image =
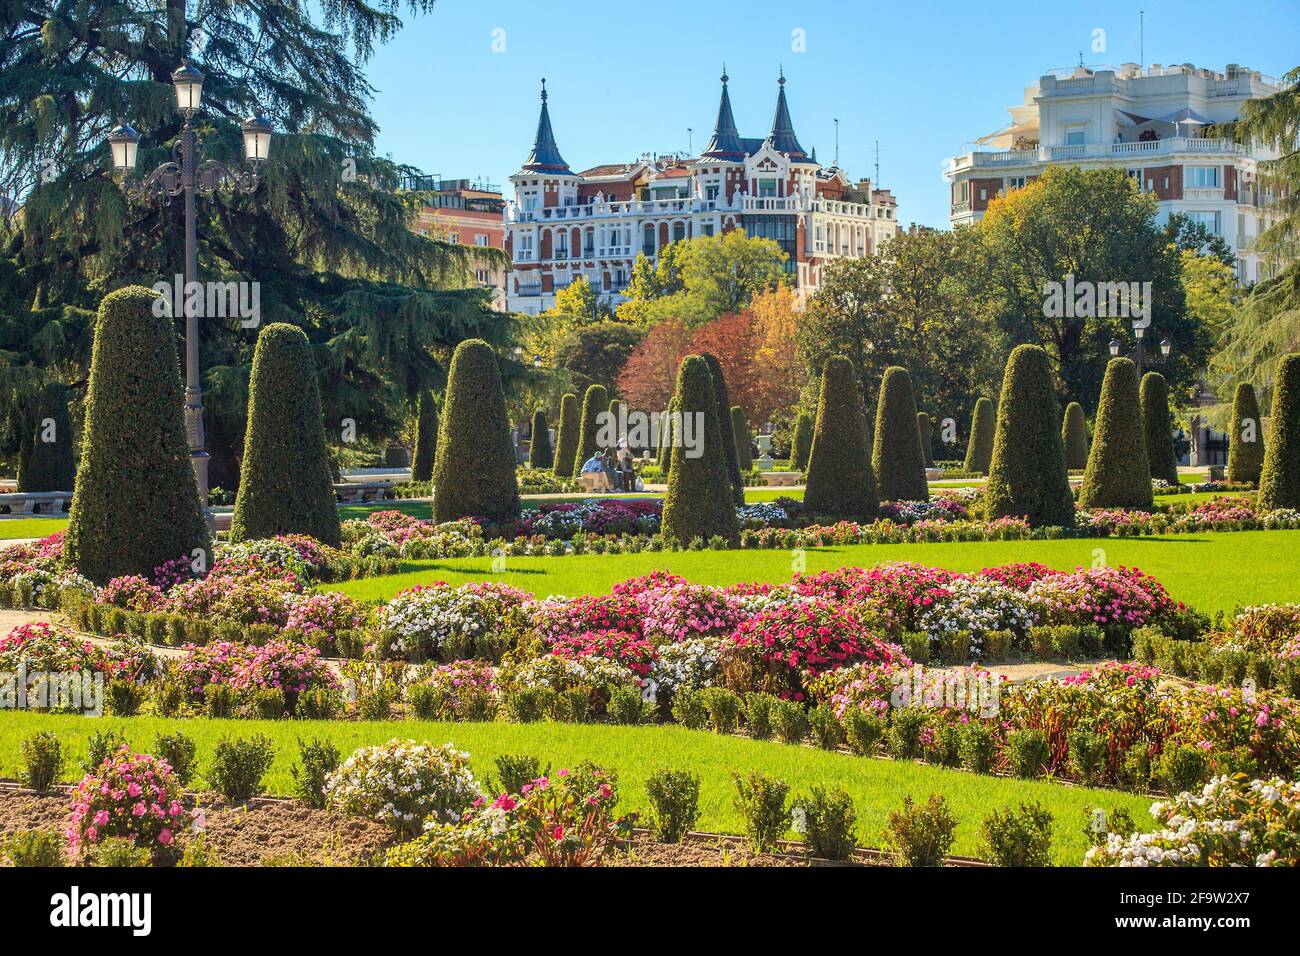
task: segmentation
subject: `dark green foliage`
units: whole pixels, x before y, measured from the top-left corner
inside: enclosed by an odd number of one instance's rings
[[[431,393],[421,392],[418,403],[416,436],[412,465],[412,481],[421,482],[431,481],[433,468],[436,457],[438,418],[437,401]]]
[[[577,443],[573,460],[573,468],[571,474],[575,476],[580,473],[582,464],[596,452],[600,450],[597,440],[599,415],[608,411],[608,396],[606,388],[602,385],[593,385],[588,387],[583,400]]]
[[[1078,499],[1081,507],[1151,508],[1153,501],[1146,437],[1144,432],[1136,366],[1126,357],[1111,358],[1104,378],[1088,465]]]
[[[850,361],[841,355],[827,360],[823,370],[817,416],[807,469],[805,508],[811,514],[842,518],[870,517],[875,514],[879,503],[868,450],[868,431],[863,413],[859,405],[856,374]]]
[[[544,411],[539,408],[534,413],[531,424],[531,435],[528,464],[530,468],[539,469],[544,469],[552,467],[553,461],[553,454],[549,434],[548,425]]]
[[[340,525],[326,445],[315,363],[307,337],[299,327],[275,322],[262,328],[255,351],[249,387],[249,421],[241,467],[241,477],[230,532],[232,542],[271,537],[281,534],[305,534],[337,547],[340,542]]]
[[[1176,485],[1179,481],[1172,437],[1172,421],[1168,401],[1168,386],[1164,377],[1157,372],[1148,372],[1142,378],[1140,386],[1140,401],[1145,435],[1150,477]]]
[[[983,858],[994,866],[1013,867],[1045,867],[1050,865],[1050,852],[1053,815],[1038,803],[1021,803],[1017,809],[995,809],[982,821],[981,828]]]
[[[879,394],[875,424],[872,466],[880,499],[888,501],[913,500],[928,501],[928,487],[924,471],[925,465],[917,428],[917,412],[909,373],[903,367],[891,366],[885,370]]]
[[[1265,455],[1264,432],[1255,390],[1250,383],[1238,383],[1234,397],[1231,423],[1229,429],[1229,452],[1226,476],[1228,482],[1246,484],[1258,484]]]
[[[997,423],[993,452],[986,485],[987,514],[991,518],[1006,516],[1024,517],[1034,526],[1073,526],[1075,510],[1066,472],[1050,358],[1040,346],[1022,345],[1014,349],[1008,361],[997,411]]]
[[[574,468],[577,451],[579,430],[579,420],[577,398],[573,393],[567,393],[561,398],[560,417],[557,433],[553,472],[558,477],[573,477],[575,473]]]
[[[1279,363],[1270,422],[1270,432],[1260,478],[1257,504],[1261,511],[1283,508],[1300,508],[1300,354],[1288,354]]]
[[[1062,428],[1062,440],[1064,449],[1066,468],[1070,470],[1082,470],[1087,467],[1089,444],[1085,415],[1082,406],[1077,402],[1070,402],[1066,408]]]
[[[933,441],[933,431],[930,417],[927,412],[919,411],[916,416],[918,439],[920,443],[925,468],[934,468]]]
[[[721,439],[724,445],[725,463],[730,484],[730,490],[735,506],[744,505],[744,485],[741,475],[735,434],[730,410],[731,406],[728,391],[720,362],[715,356],[709,353],[702,353],[701,357],[707,362],[713,381],[717,402],[717,412]]]
[[[671,441],[671,411],[659,412],[659,445],[657,451],[656,463],[665,480],[670,463]]]
[[[179,555],[211,547],[186,442],[183,418],[183,395],[172,319],[153,313],[157,292],[134,285],[111,293],[102,300],[97,320],[87,398],[81,460],[66,538],[67,560],[90,579],[101,582],[126,574],[150,575],[155,567]]]
[[[251,739],[236,739],[222,738],[214,747],[206,778],[211,787],[229,803],[242,803],[262,792],[264,778],[274,761],[275,748],[271,738],[256,733]]]
[[[799,412],[792,433],[791,468],[796,471],[804,471],[807,467],[813,439],[814,425],[812,417],[807,412]]]
[[[27,492],[72,491],[75,469],[75,451],[69,411],[70,391],[60,382],[51,382],[42,387],[32,423],[33,432],[30,439],[30,449],[21,456],[17,490]]]
[[[646,780],[645,789],[652,808],[650,828],[656,840],[667,843],[677,843],[694,827],[699,814],[698,806],[700,787],[699,777],[689,771],[675,770],[660,770],[650,775]]]
[[[747,421],[743,409],[739,406],[731,406],[730,415],[735,439],[738,467],[742,473],[747,473],[753,469],[752,439]]]
[[[496,354],[483,340],[469,340],[458,345],[452,358],[439,433],[439,441],[433,476],[435,521],[442,522],[463,517],[482,517],[498,522],[514,520],[520,513],[515,456]]]
[[[717,534],[731,542],[738,542],[738,528],[724,450],[728,445],[734,455],[734,442],[723,441],[719,424],[716,392],[707,360],[700,356],[688,356],[680,363],[673,404],[684,420],[703,421],[703,433],[694,435],[700,455],[688,458],[689,451],[684,442],[678,442],[671,450],[670,468],[661,525],[663,537],[686,544],[696,537],[706,540]]]
[[[987,474],[990,468],[994,445],[996,429],[996,423],[993,405],[989,399],[982,397],[977,400],[972,413],[972,421],[964,467],[966,471]]]

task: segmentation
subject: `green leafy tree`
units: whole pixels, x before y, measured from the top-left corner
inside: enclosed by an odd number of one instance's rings
[[[1172,436],[1173,423],[1169,407],[1167,382],[1158,372],[1148,372],[1143,376],[1140,386],[1140,397],[1142,417],[1145,431],[1150,478],[1163,480],[1176,486],[1179,482],[1176,458]]]
[[[598,442],[599,418],[602,413],[607,413],[608,403],[608,393],[603,385],[591,385],[586,391],[583,402],[578,437],[573,464],[572,475],[578,475],[584,462],[600,449]]]
[[[823,366],[816,422],[807,468],[805,508],[811,514],[853,519],[874,516],[879,504],[869,451],[869,431],[859,399],[859,380],[849,359],[837,355],[826,361]]]
[[[1023,517],[1034,527],[1047,526],[1074,527],[1075,508],[1068,480],[1059,428],[1059,414],[1053,383],[1051,361],[1046,351],[1037,345],[1020,345],[1013,350],[1008,362],[997,410],[997,423],[992,458],[985,490],[988,517]]]
[[[82,454],[65,542],[65,553],[70,564],[96,583],[127,574],[150,575],[155,567],[182,554],[210,553],[210,537],[198,496],[196,480],[186,444],[176,340],[170,320],[153,312],[157,294],[149,288],[126,287],[105,296],[99,308],[86,404]]]
[[[881,499],[889,501],[927,501],[928,493],[924,460],[917,428],[917,412],[909,375],[906,369],[895,366],[885,370],[877,406],[872,463],[877,489]]]
[[[460,343],[453,356],[444,400],[434,472],[434,518],[438,523],[465,517],[480,517],[496,522],[512,522],[521,513],[514,454],[497,357],[489,344],[479,339]]]
[[[1236,389],[1231,420],[1228,424],[1229,452],[1226,476],[1229,483],[1258,484],[1265,455],[1265,441],[1262,421],[1254,388],[1248,382],[1240,382]]]
[[[718,413],[717,394],[708,363],[702,356],[688,356],[681,362],[673,404],[683,418],[703,424],[696,457],[684,442],[678,442],[672,449],[661,527],[664,538],[686,545],[696,538],[706,541],[716,535],[734,543],[738,540],[738,527]]]
[[[69,413],[70,391],[66,385],[56,381],[46,384],[39,394],[40,400],[36,408],[26,449],[21,459],[18,475],[18,490],[38,492],[49,491],[69,491],[73,490],[76,464],[73,430]]]
[[[997,425],[992,401],[985,397],[979,397],[976,402],[971,417],[971,427],[964,466],[965,471],[987,474],[991,465]]]
[[[743,410],[739,405],[731,406],[730,414],[735,441],[739,470],[745,475],[753,469],[752,444],[752,438]]]
[[[438,417],[438,409],[435,397],[430,392],[421,392],[418,402],[415,447],[412,462],[412,480],[419,482],[430,481],[436,456]]]
[[[539,469],[546,469],[553,466],[553,455],[545,412],[541,409],[537,409],[534,413],[531,424],[531,435],[528,464],[530,468]]]
[[[1083,408],[1078,402],[1070,402],[1066,408],[1062,425],[1062,440],[1064,448],[1066,467],[1070,470],[1084,470],[1087,466],[1089,451],[1089,441],[1086,420]]]
[[[1104,380],[1087,467],[1078,498],[1080,506],[1090,508],[1150,508],[1153,502],[1151,476],[1136,367],[1130,359],[1120,357],[1111,359]]]
[[[724,453],[734,504],[740,506],[744,504],[744,483],[740,472],[736,441],[730,412],[731,404],[721,365],[716,357],[710,353],[703,353],[701,357],[705,360],[709,367],[717,398],[717,410]]]
[[[797,416],[792,434],[791,463],[791,468],[796,471],[802,471],[806,469],[813,439],[814,425],[812,417],[806,412],[801,411]]]
[[[1261,511],[1285,508],[1300,509],[1300,354],[1289,354],[1279,364],[1278,379],[1274,393],[1269,436],[1260,478],[1257,505]]]
[[[576,395],[569,393],[563,396],[561,400],[559,425],[557,432],[555,455],[553,471],[557,477],[567,478],[575,475],[575,463],[578,453],[580,428],[578,403]]]
[[[307,337],[299,327],[274,322],[262,328],[254,355],[250,385],[249,422],[242,463],[242,474],[231,524],[230,539],[237,542],[288,534],[305,534],[336,547],[340,544],[340,524],[325,438],[315,364]]]

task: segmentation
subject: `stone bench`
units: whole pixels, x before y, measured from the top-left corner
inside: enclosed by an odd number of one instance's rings
[[[799,472],[779,471],[769,471],[761,473],[765,485],[782,487],[799,485],[803,478],[803,474]]]
[[[381,501],[385,499],[388,491],[393,487],[394,482],[390,481],[349,482],[345,481],[333,484],[338,501],[348,503],[359,503],[373,501]]]
[[[581,491],[589,493],[612,491],[613,489],[607,475],[602,472],[580,474],[577,478]]]
[[[23,515],[38,513],[61,514],[72,496],[72,492],[60,491],[50,492],[17,492],[0,494],[0,507],[6,507],[10,514]]]

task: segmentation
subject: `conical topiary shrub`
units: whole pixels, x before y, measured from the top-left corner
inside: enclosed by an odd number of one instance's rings
[[[1062,426],[1062,436],[1067,470],[1084,470],[1087,465],[1089,446],[1085,413],[1079,402],[1071,402],[1067,405]]]
[[[415,446],[412,461],[412,481],[422,482],[431,481],[433,467],[436,456],[438,411],[435,397],[431,393],[422,392],[418,401]]]
[[[1105,373],[1088,464],[1078,498],[1080,506],[1087,508],[1150,508],[1153,503],[1151,480],[1136,368],[1130,359],[1119,357],[1110,360]]]
[[[75,464],[75,453],[69,409],[70,391],[67,386],[59,382],[50,382],[41,389],[36,404],[32,435],[21,457],[17,485],[19,492],[73,491]]]
[[[1260,478],[1257,505],[1260,510],[1273,510],[1283,508],[1300,509],[1300,354],[1285,355],[1279,364],[1270,420],[1270,432]]]
[[[796,418],[792,433],[791,462],[791,469],[797,471],[803,471],[807,468],[809,455],[812,445],[814,425],[812,417],[807,412],[800,412]]]
[[[534,413],[531,424],[531,433],[528,464],[531,469],[543,469],[550,468],[553,463],[553,454],[550,439],[548,426],[544,411],[539,408]]]
[[[992,459],[996,430],[996,421],[992,402],[987,397],[979,397],[972,412],[971,427],[964,467],[965,472],[988,474]]]
[[[1229,482],[1243,484],[1258,484],[1265,455],[1265,439],[1255,390],[1250,383],[1238,383],[1234,397],[1231,423],[1229,429],[1229,452],[1226,477]]]
[[[670,401],[670,409],[661,413],[660,436],[660,441],[656,463],[665,479],[669,468],[672,444],[672,407]]]
[[[438,523],[465,517],[480,517],[496,522],[513,521],[520,513],[515,455],[496,354],[485,341],[474,339],[461,342],[453,354],[444,401],[434,473],[434,518]]]
[[[96,583],[127,574],[151,575],[154,568],[171,559],[201,550],[211,568],[210,541],[185,436],[182,387],[172,318],[154,313],[157,291],[133,285],[105,296],[98,311],[86,403],[81,459],[65,542],[65,553],[70,564]]]
[[[806,489],[804,499],[805,510],[811,514],[853,519],[871,517],[877,512],[879,501],[869,455],[868,427],[859,403],[857,377],[851,362],[846,357],[836,356],[827,360],[823,369],[817,415],[807,469]]]
[[[340,525],[325,439],[316,368],[309,341],[302,329],[284,322],[263,326],[255,347],[249,389],[248,424],[241,463],[241,475],[229,536],[235,542],[291,534],[304,534],[337,547],[340,542]]]
[[[743,476],[753,469],[752,440],[747,421],[743,409],[739,406],[732,406],[730,413],[737,454],[738,466]]]
[[[1066,472],[1050,358],[1040,346],[1020,345],[1013,350],[1008,360],[997,410],[995,435],[985,491],[987,515],[992,518],[1008,516],[1026,518],[1032,526],[1073,526],[1075,509]]]
[[[736,441],[730,411],[731,406],[727,387],[720,362],[715,356],[709,353],[702,353],[701,357],[708,363],[716,392],[721,436],[725,447],[727,468],[731,486],[732,497],[736,506],[744,505],[744,485],[736,452]]]
[[[707,541],[717,534],[733,544],[738,540],[738,527],[725,455],[726,445],[719,426],[717,394],[708,363],[701,355],[684,357],[679,367],[673,406],[685,421],[689,420],[699,455],[694,458],[684,442],[677,442],[672,449],[661,527],[664,538],[688,546],[695,537]],[[695,423],[703,423],[702,431],[698,430]]]
[[[590,385],[584,396],[578,434],[579,438],[573,461],[572,476],[580,474],[582,465],[597,451],[601,450],[597,438],[600,428],[600,421],[603,416],[608,414],[608,397],[606,388],[601,385]]]
[[[573,477],[575,473],[574,467],[579,441],[579,412],[576,394],[567,393],[561,398],[560,418],[557,432],[553,471],[557,477],[566,478]]]
[[[1168,401],[1168,386],[1164,377],[1157,372],[1148,372],[1143,376],[1140,386],[1140,401],[1150,473],[1150,478],[1162,480],[1174,485],[1179,483],[1176,458],[1172,436],[1172,421]]]
[[[916,417],[918,435],[924,464],[928,468],[935,467],[933,452],[933,437],[932,422],[927,412],[919,411]]]
[[[925,465],[917,428],[917,413],[909,373],[903,367],[893,366],[885,370],[877,404],[872,462],[877,492],[882,501],[928,501],[928,486],[925,473]]]

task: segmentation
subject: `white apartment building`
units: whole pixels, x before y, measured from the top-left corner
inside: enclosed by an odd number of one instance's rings
[[[946,174],[951,186],[951,221],[954,226],[979,221],[992,198],[1035,179],[1050,164],[1122,168],[1146,191],[1156,194],[1161,224],[1173,213],[1185,214],[1224,238],[1236,253],[1238,281],[1247,285],[1269,276],[1268,266],[1253,250],[1253,241],[1265,225],[1271,195],[1261,189],[1257,174],[1258,160],[1273,158],[1273,154],[1247,149],[1227,139],[1206,137],[1207,127],[1235,119],[1245,101],[1277,92],[1279,81],[1233,63],[1220,72],[1183,65],[1142,67],[1128,62],[1117,69],[1083,67],[1046,74],[1024,91],[1023,104],[1010,108],[1010,125],[975,142],[982,148],[951,159]]]

